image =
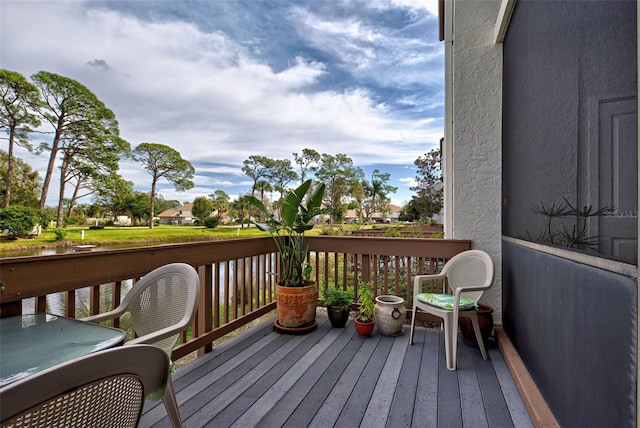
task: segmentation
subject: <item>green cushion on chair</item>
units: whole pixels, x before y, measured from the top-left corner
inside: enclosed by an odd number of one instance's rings
[[[454,295],[444,294],[420,293],[415,297],[421,302],[433,306],[444,309],[449,310],[453,310],[454,302]],[[469,298],[461,297],[459,303],[459,310],[468,310],[472,309],[476,307],[476,302]]]

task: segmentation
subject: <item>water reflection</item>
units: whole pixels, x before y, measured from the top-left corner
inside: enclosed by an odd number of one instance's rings
[[[90,299],[90,287],[75,290],[75,318],[82,318],[90,315],[89,305]],[[46,299],[47,303],[47,307],[46,312],[49,313],[63,315],[65,312],[65,294],[64,292],[47,295]],[[111,309],[112,295],[112,289],[111,284],[105,284],[100,287],[100,312],[105,312]],[[29,298],[22,301],[22,312],[26,314],[35,313],[35,298]],[[121,294],[120,298],[122,299],[132,287],[133,281],[131,280],[122,281]]]
[[[82,247],[82,245],[74,245],[70,246],[65,246],[46,248],[35,248],[18,249],[3,251],[0,246],[0,259],[8,257],[42,256],[49,255],[73,253],[79,251],[78,247]],[[86,250],[93,251],[101,251],[117,249],[140,247],[140,244],[114,244],[106,246],[102,246],[91,248],[86,248]]]

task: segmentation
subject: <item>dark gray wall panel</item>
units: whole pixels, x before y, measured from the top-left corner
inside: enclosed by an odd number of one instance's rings
[[[578,263],[503,241],[503,320],[505,328],[555,416],[562,427],[635,427],[636,403],[636,377],[637,285],[635,279]]]

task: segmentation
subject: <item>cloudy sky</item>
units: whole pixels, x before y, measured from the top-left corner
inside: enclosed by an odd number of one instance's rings
[[[415,176],[413,161],[438,145],[443,133],[444,78],[443,47],[437,37],[437,0],[238,0],[60,1],[0,0],[0,67],[30,76],[41,69],[72,78],[86,86],[117,115],[122,136],[133,147],[143,142],[163,143],[179,151],[196,168],[195,189],[177,194],[166,181],[161,183],[159,191],[165,198],[186,202],[222,189],[234,197],[248,191],[252,182],[241,173],[242,161],[254,154],[293,161],[292,153],[308,148],[334,155],[343,152],[369,175],[374,168],[391,173],[391,184],[400,188],[391,201],[400,205],[411,199],[410,187]],[[120,173],[140,191],[150,191],[151,177],[138,163],[122,162]],[[43,175],[46,169],[47,152],[37,157],[18,147],[15,153]],[[47,203],[56,205],[57,182],[56,178]],[[50,142],[52,137],[44,134],[39,141]]]

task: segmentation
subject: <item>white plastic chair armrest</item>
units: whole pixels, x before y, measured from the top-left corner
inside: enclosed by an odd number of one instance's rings
[[[174,335],[181,333],[187,329],[182,325],[174,325],[151,333],[130,340],[125,343],[125,345],[142,344],[153,344],[159,341]]]
[[[422,275],[418,275],[414,277],[414,299],[417,294],[421,293],[422,281],[430,280],[445,279],[446,275],[441,274],[443,273],[437,273],[439,274]]]
[[[491,285],[491,283],[487,284],[485,284],[478,286],[458,286],[456,290],[456,295],[458,291],[463,292],[476,291],[480,291],[488,289]]]
[[[110,311],[79,319],[82,321],[94,323],[110,320],[114,319],[119,317],[126,312],[126,308],[120,308],[120,307]]]

